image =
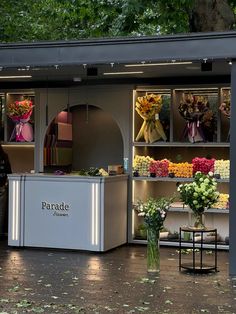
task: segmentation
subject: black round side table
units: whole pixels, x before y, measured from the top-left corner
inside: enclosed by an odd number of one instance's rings
[[[194,272],[204,272],[213,271],[217,272],[217,229],[213,228],[208,228],[200,229],[192,227],[180,227],[179,232],[180,236],[179,239],[179,270],[183,269]],[[213,243],[213,248],[214,260],[210,263],[205,261],[204,254],[204,250],[207,249],[204,242],[204,236],[207,234],[211,234],[213,238],[212,245]],[[187,262],[184,262],[182,257],[183,251],[181,251],[186,248],[192,249],[192,259]],[[188,233],[190,241],[185,242],[182,238],[182,232]],[[182,245],[184,241],[184,246]]]

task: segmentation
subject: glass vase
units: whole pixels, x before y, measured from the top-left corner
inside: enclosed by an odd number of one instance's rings
[[[159,272],[160,268],[160,257],[159,238],[159,230],[157,230],[152,228],[148,228],[147,231],[147,271],[150,272]]]
[[[191,209],[189,212],[189,226],[193,228],[200,229],[205,229],[205,217],[204,212],[197,213],[192,211]]]

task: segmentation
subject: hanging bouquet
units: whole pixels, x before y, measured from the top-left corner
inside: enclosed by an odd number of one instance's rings
[[[230,90],[226,90],[223,95],[223,101],[220,106],[219,109],[222,113],[222,114],[228,118],[230,118],[230,113],[231,97]]]
[[[159,231],[163,228],[163,224],[167,215],[167,213],[171,203],[173,202],[173,198],[158,198],[160,199],[149,198],[146,202],[138,201],[136,207],[139,216],[143,216],[144,218],[144,223],[147,229],[149,229],[149,228],[153,230]]]
[[[217,190],[217,182],[213,177],[213,173],[209,172],[208,174],[204,174],[199,171],[195,173],[194,177],[194,181],[192,183],[180,184],[177,189],[180,194],[180,197],[184,204],[189,206],[195,216],[199,217],[203,214],[205,210],[211,208],[217,201],[219,197],[219,193]]]
[[[202,126],[203,123],[206,128],[211,128],[214,121],[214,118],[212,110],[210,110],[209,105],[208,98],[203,96],[195,96],[190,93],[183,95],[183,98],[178,107],[180,115],[187,121],[187,123],[184,129],[182,137],[183,138],[187,136],[190,142],[194,143],[195,142],[205,141],[205,138]]]
[[[161,95],[152,94],[148,94],[137,98],[135,109],[139,115],[144,119],[143,123],[135,140],[138,141],[142,138],[148,143],[152,143],[161,139],[162,138],[165,142],[167,139],[161,123],[159,119],[159,114],[161,110],[162,106],[162,99]]]
[[[33,104],[31,100],[26,99],[22,101],[16,101],[13,103],[8,105],[7,110],[7,114],[12,121],[15,122],[15,127],[10,138],[10,142],[14,137],[16,141],[27,141],[29,142],[33,140],[33,130],[31,125],[29,122],[33,109]]]

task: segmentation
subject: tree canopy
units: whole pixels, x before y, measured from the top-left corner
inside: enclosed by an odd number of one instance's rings
[[[234,12],[236,5],[236,1],[216,0],[173,0],[171,1],[161,0],[50,0],[0,0],[0,7],[1,12],[0,19],[0,42],[38,41],[43,40],[64,40],[97,37],[134,36],[164,34],[187,33],[194,31],[230,30],[234,28]]]

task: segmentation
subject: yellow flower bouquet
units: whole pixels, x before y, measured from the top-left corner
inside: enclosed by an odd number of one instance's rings
[[[153,94],[148,94],[137,98],[135,109],[140,116],[144,120],[136,138],[136,142],[143,138],[146,143],[152,143],[161,139],[162,138],[165,142],[167,138],[164,131],[161,123],[159,119],[159,114],[161,110],[162,106],[162,99],[161,95]]]

